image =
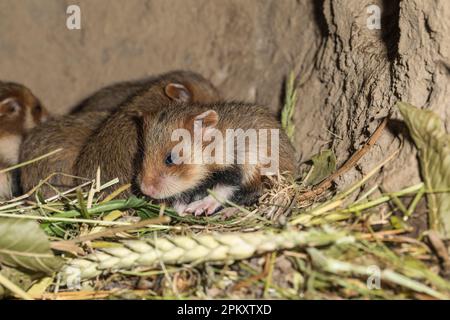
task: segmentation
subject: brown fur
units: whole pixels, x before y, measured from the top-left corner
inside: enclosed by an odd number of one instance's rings
[[[171,83],[177,83],[182,84],[188,89],[191,94],[190,101],[216,101],[219,96],[218,90],[208,81],[200,75],[196,73],[188,71],[174,71],[157,76],[153,76],[142,80],[122,82],[103,88],[83,101],[74,109],[73,113],[92,111],[113,111],[133,97],[145,95],[148,97],[156,96],[163,97],[167,97],[171,95],[164,92],[164,88]],[[152,90],[148,91],[149,87]]]
[[[181,71],[176,71],[142,81],[121,83],[102,89],[77,107],[73,115],[66,116],[38,128],[29,134],[24,143],[21,159],[25,160],[33,158],[61,147],[66,149],[53,156],[28,167],[21,174],[22,186],[24,190],[29,190],[35,186],[43,179],[53,173],[58,172],[85,178],[94,178],[98,167],[101,168],[103,183],[117,177],[121,184],[129,183],[134,175],[135,169],[135,161],[138,149],[139,134],[139,125],[136,121],[136,114],[141,111],[163,108],[177,97],[169,97],[165,91],[168,84],[175,83],[183,84],[189,91],[189,100],[209,102],[219,100],[217,91],[211,83],[199,75],[191,72]],[[61,176],[52,178],[49,182],[63,191],[79,183],[70,178]],[[40,189],[46,197],[55,193],[49,188]]]
[[[161,184],[161,177],[169,177],[170,181],[175,176],[174,190],[181,194],[188,192],[192,193],[206,181],[212,178],[214,173],[224,172],[228,169],[237,169],[239,180],[234,182],[241,192],[252,194],[253,199],[262,190],[262,180],[258,170],[262,167],[261,163],[255,165],[223,164],[189,164],[167,165],[164,160],[171,152],[173,148],[178,142],[171,141],[171,135],[174,130],[179,128],[192,129],[195,117],[210,110],[214,111],[211,118],[205,118],[205,122],[216,123],[215,128],[221,131],[224,137],[226,129],[272,129],[279,129],[280,134],[279,155],[279,166],[280,172],[288,171],[294,174],[295,168],[295,150],[273,114],[267,108],[256,105],[237,103],[214,103],[212,104],[172,104],[165,109],[144,115],[144,149],[143,168],[137,179],[139,184],[150,185],[156,185]],[[167,197],[174,201],[178,201],[178,194]],[[244,196],[240,203],[248,203]],[[209,187],[214,186],[215,181],[211,181]],[[195,193],[190,196],[195,198]],[[198,190],[202,193],[206,190]]]
[[[41,180],[45,179],[51,175],[56,174],[49,181],[50,184],[61,191],[80,185],[81,181],[66,175],[74,175],[73,166],[81,148],[89,137],[111,113],[105,112],[98,112],[92,111],[78,114],[65,116],[58,119],[54,119],[34,129],[26,137],[23,142],[20,157],[21,161],[26,161],[63,147],[63,150],[52,156],[22,168],[21,173],[21,186],[24,191],[29,191],[38,184]],[[45,197],[49,196],[55,192],[49,186],[44,186],[40,189]]]
[[[137,116],[140,113],[163,109],[173,100],[167,97],[162,89],[172,82],[181,83],[186,86],[192,94],[191,101],[207,103],[220,100],[218,91],[205,79],[196,74],[182,72],[184,73],[170,73],[168,77],[161,80],[161,85],[156,86],[144,93],[132,98],[108,119],[90,139],[82,149],[75,165],[75,172],[78,176],[91,177],[95,174],[97,167],[101,168],[103,181],[108,181],[114,178],[118,177],[121,184],[132,183],[141,163],[141,152],[138,152],[142,145],[142,126]],[[132,191],[136,191],[134,187]]]
[[[34,96],[32,92],[26,87],[16,83],[6,82],[0,82],[0,137],[7,135],[21,135],[23,134],[32,127],[39,123],[49,115],[46,110],[42,105],[38,98]],[[12,99],[17,102],[20,107],[18,111],[11,114],[6,114],[8,105],[1,103],[7,99]]]
[[[19,150],[22,138],[25,133],[41,122],[45,121],[48,116],[47,112],[40,102],[29,89],[20,84],[0,81],[0,169],[4,169],[17,163],[19,156]],[[10,173],[0,174],[0,198],[8,198],[12,196],[17,189],[17,182],[15,178],[15,172],[8,172]]]

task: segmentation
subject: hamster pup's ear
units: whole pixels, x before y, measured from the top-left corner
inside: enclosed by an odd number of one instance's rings
[[[192,94],[183,84],[177,83],[169,83],[165,88],[165,94],[171,99],[178,102],[191,102],[192,100]]]
[[[22,106],[20,102],[17,98],[13,97],[9,97],[5,99],[0,101],[0,117],[3,116],[12,115],[21,111]]]
[[[194,122],[198,121],[202,121],[202,126],[208,128],[212,128],[216,126],[218,122],[219,118],[217,112],[213,110],[208,110],[204,112],[195,116],[193,120],[194,120]]]
[[[188,124],[188,130],[193,130],[195,133],[195,128],[201,128],[202,135],[208,140],[213,135],[216,130],[215,128],[219,120],[219,117],[216,111],[212,110],[208,110],[200,114],[195,115],[189,119]]]

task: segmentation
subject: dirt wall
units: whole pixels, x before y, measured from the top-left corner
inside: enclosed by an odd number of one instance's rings
[[[55,113],[64,113],[68,107],[89,93],[104,85],[117,81],[136,78],[173,69],[191,69],[201,72],[218,85],[229,99],[257,100],[274,108],[279,107],[281,89],[284,77],[296,66],[311,58],[312,52],[304,48],[309,45],[315,31],[312,1],[283,1],[227,0],[213,1],[191,0],[140,0],[122,1],[118,0],[74,1],[48,0],[0,0],[0,78],[23,82],[31,87]],[[71,4],[79,4],[81,11],[81,30],[67,30],[66,25],[66,7]]]
[[[404,0],[400,1],[348,0],[326,0],[318,2],[316,17],[323,35],[311,77],[300,89],[300,98],[308,95],[314,97],[314,105],[300,106],[297,121],[300,125],[296,136],[298,140],[309,135],[326,146],[332,146],[339,160],[343,161],[359,148],[375,129],[381,118],[391,114],[392,118],[389,124],[389,129],[382,137],[376,146],[359,164],[354,170],[345,176],[342,182],[355,179],[368,172],[374,165],[402,146],[402,151],[395,161],[386,168],[378,182],[383,179],[384,188],[394,190],[418,181],[418,166],[414,147],[409,142],[408,136],[397,110],[394,106],[396,101],[404,100],[423,108],[431,109],[440,115],[448,130],[450,123],[449,111],[450,95],[449,67],[450,59],[450,1]],[[381,29],[368,28],[367,20],[370,16],[367,9],[371,5],[377,5],[381,11]],[[303,150],[312,150],[316,147],[309,145],[303,145]],[[300,112],[305,109],[309,112]]]
[[[284,79],[293,69],[298,76],[299,100],[295,115],[296,128],[295,143],[301,159],[305,160],[320,149],[332,147],[341,163],[362,144],[376,127],[381,118],[392,112],[394,120],[373,151],[352,171],[341,182],[357,178],[400,145],[399,138],[404,131],[392,106],[399,98],[436,111],[446,120],[447,129],[450,124],[449,110],[450,22],[450,3],[445,0],[404,0],[400,1],[382,0],[222,0],[215,1],[197,0],[72,0],[0,0],[0,78],[25,83],[36,92],[53,112],[63,114],[79,100],[100,87],[116,81],[137,78],[174,69],[191,69],[202,73],[220,87],[226,98],[260,102],[278,111],[281,105]],[[388,186],[395,188],[418,179],[414,149],[407,142],[399,159],[387,168],[384,177]],[[81,7],[81,30],[67,30],[66,25],[66,9],[72,3]],[[379,31],[367,28],[367,6],[377,4],[382,10],[382,27]]]

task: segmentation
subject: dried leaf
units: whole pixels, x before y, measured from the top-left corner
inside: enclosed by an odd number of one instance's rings
[[[62,259],[55,257],[50,248],[50,244],[45,234],[40,228],[38,224],[34,221],[24,219],[6,218],[0,218],[0,262],[11,267],[18,267],[23,268],[29,271],[51,273],[59,269],[62,264]]]
[[[429,221],[431,229],[438,231],[442,236],[446,238],[450,237],[450,136],[444,130],[440,119],[436,114],[429,110],[423,110],[406,103],[400,101],[397,105],[406,123],[410,133],[418,149],[421,168],[421,172],[427,191],[427,201],[429,212]]]

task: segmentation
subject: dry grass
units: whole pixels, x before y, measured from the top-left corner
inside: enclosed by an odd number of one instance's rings
[[[450,261],[445,243],[422,222],[428,213],[423,208],[424,196],[429,192],[422,183],[389,194],[370,181],[396,154],[390,155],[359,181],[338,194],[332,190],[333,181],[355,165],[377,140],[386,124],[385,119],[365,145],[338,170],[316,186],[304,186],[306,174],[294,181],[281,175],[267,181],[267,189],[255,206],[244,208],[229,202],[221,212],[211,217],[180,216],[172,210],[135,197],[121,200],[120,196],[130,185],[117,186],[117,180],[102,183],[100,170],[95,180],[80,179],[80,186],[44,200],[39,193],[40,186],[48,184],[48,178],[28,194],[0,204],[0,217],[17,217],[37,220],[49,238],[56,253],[70,259],[84,256],[100,248],[115,246],[120,240],[163,236],[168,237],[185,236],[194,238],[201,234],[230,232],[236,235],[261,231],[282,232],[288,230],[296,232],[334,229],[343,234],[342,239],[331,244],[275,251],[234,262],[209,262],[167,265],[162,262],[151,267],[110,270],[95,278],[83,281],[78,289],[66,288],[56,275],[42,279],[20,295],[37,299],[98,299],[121,298],[172,299],[192,298],[197,299],[212,298],[327,299],[450,299],[450,282],[444,278],[449,276]],[[286,107],[283,114],[285,125],[294,130],[291,123],[296,97],[291,76],[286,93]],[[116,185],[116,192],[107,195],[103,190]]]
[[[122,239],[135,239],[151,236],[195,235],[214,232],[252,232],[260,230],[307,230],[312,227],[333,228],[343,231],[356,240],[317,248],[279,251],[232,263],[210,263],[175,265],[159,265],[149,268],[137,267],[131,270],[117,270],[83,282],[81,290],[72,290],[59,285],[57,276],[50,278],[37,290],[30,291],[34,298],[59,299],[131,298],[135,297],[155,299],[186,298],[226,298],[349,299],[401,299],[406,298],[429,299],[450,297],[450,283],[438,275],[446,272],[429,244],[425,232],[410,232],[415,227],[409,223],[424,213],[417,209],[420,201],[415,196],[422,196],[426,191],[421,183],[395,193],[382,193],[375,197],[376,186],[368,192],[357,197],[356,201],[350,201],[380,168],[382,163],[363,179],[339,194],[328,191],[307,200],[303,195],[311,190],[303,187],[301,181],[291,181],[281,176],[268,182],[271,186],[254,207],[244,208],[231,204],[220,213],[210,217],[181,217],[168,208],[163,208],[141,199],[117,199],[120,194],[107,195],[101,191],[116,181],[101,185],[98,179],[83,185],[84,192],[74,190],[45,201],[39,197],[39,192],[0,205],[0,216],[18,216],[37,220],[53,242],[53,248],[67,257],[81,256]],[[381,277],[380,288],[377,288],[377,276]],[[170,218],[170,224],[165,220],[161,216]],[[153,219],[143,223],[140,219]]]

